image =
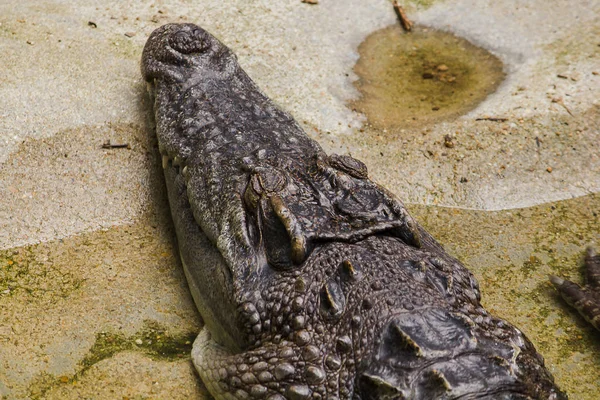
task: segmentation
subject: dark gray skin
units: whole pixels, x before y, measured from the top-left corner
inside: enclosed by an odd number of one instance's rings
[[[193,346],[192,360],[211,394],[218,399],[567,399],[555,385],[540,356],[522,332],[481,308],[478,284],[471,273],[449,254],[408,214],[402,203],[386,190],[369,180],[364,163],[347,156],[327,155],[316,142],[310,139],[290,116],[275,106],[240,68],[233,53],[210,34],[193,24],[168,24],[153,32],[144,48],[141,70],[154,98],[156,129],[181,257],[192,294],[206,324]]]

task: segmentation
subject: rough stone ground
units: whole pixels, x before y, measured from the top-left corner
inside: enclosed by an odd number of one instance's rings
[[[202,323],[190,298],[176,254],[155,146],[148,121],[149,107],[139,72],[140,50],[151,31],[166,22],[185,21],[199,23],[235,50],[243,67],[274,100],[291,112],[328,151],[348,152],[366,161],[373,177],[408,202],[415,216],[480,278],[485,306],[522,328],[545,357],[559,384],[575,399],[594,399],[600,386],[600,336],[562,304],[546,282],[548,272],[580,280],[578,262],[586,244],[599,243],[600,133],[600,6],[596,1],[489,0],[412,1],[406,4],[410,16],[421,25],[451,31],[492,52],[505,63],[506,78],[497,91],[464,117],[423,126],[376,128],[346,104],[358,98],[353,67],[358,58],[358,45],[371,33],[396,22],[389,1],[323,0],[313,7],[298,0],[108,1],[0,1],[0,278],[0,399],[42,398],[203,398],[206,394],[188,359],[190,342]],[[102,150],[101,145],[108,139],[113,143],[130,143],[131,149]],[[503,123],[474,120],[483,116],[508,117]],[[450,134],[454,147],[444,146]]]

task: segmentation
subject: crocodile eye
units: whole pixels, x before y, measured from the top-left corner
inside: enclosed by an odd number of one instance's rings
[[[203,32],[199,28],[192,29],[184,27],[169,37],[169,46],[173,49],[183,54],[189,54],[201,52],[206,49],[208,45],[205,40]]]

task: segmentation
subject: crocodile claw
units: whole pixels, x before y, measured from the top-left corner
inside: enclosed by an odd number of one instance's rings
[[[579,311],[582,316],[597,329],[600,330],[600,255],[597,255],[591,247],[587,249],[584,264],[586,271],[586,277],[587,285],[583,287],[571,281],[560,278],[556,276],[550,276],[550,280],[563,298],[567,303]]]

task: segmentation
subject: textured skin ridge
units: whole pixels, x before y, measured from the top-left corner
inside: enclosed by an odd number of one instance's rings
[[[193,346],[192,361],[215,399],[539,399],[564,399],[530,341],[516,328],[482,309],[477,279],[412,219],[401,202],[385,189],[369,180],[366,165],[348,156],[327,154],[308,137],[294,120],[265,97],[238,65],[233,53],[204,30],[192,24],[166,24],[149,37],[142,56],[142,72],[153,94],[157,134],[179,248],[190,290],[206,324]]]

